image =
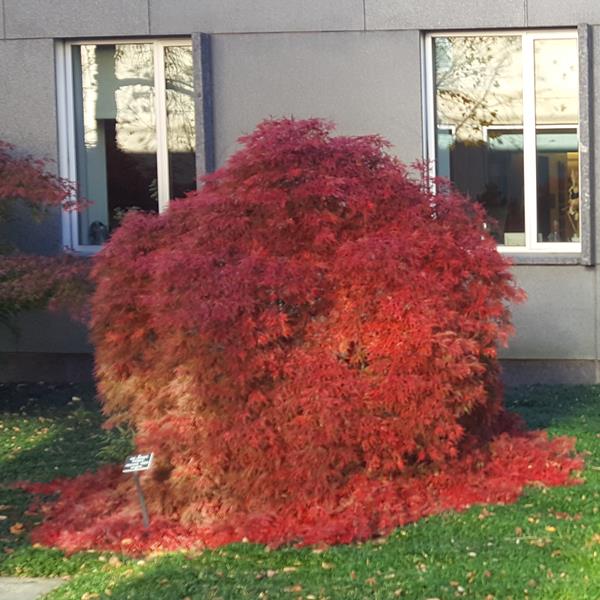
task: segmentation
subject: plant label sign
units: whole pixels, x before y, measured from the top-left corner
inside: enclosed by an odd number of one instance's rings
[[[148,454],[144,454],[134,455],[127,457],[127,458],[122,471],[124,473],[132,473],[147,470],[149,469],[152,463],[153,457],[153,453]]]

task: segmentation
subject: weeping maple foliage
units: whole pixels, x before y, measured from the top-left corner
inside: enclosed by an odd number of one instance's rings
[[[387,152],[381,137],[332,137],[330,124],[317,119],[264,121],[223,168],[205,178],[202,189],[174,202],[165,215],[129,214],[96,261],[92,325],[98,384],[110,425],[126,422],[135,427],[138,450],[155,453],[155,465],[142,480],[154,526],[143,532],[130,485],[117,470],[105,469],[98,477],[58,483],[62,499],[44,507],[47,519],[33,539],[69,549],[103,547],[142,550],[158,546],[216,545],[246,538],[267,543],[335,543],[367,538],[424,515],[477,502],[514,500],[526,483],[565,484],[582,462],[572,454],[572,441],[523,432],[517,420],[503,409],[497,350],[511,332],[508,304],[523,298],[492,238],[484,232],[482,208],[441,185],[436,195]]]
[[[25,310],[47,308],[58,311],[64,311],[78,320],[85,322],[89,316],[87,306],[92,287],[89,277],[90,266],[88,259],[67,254],[55,256],[41,256],[15,252],[8,255],[0,255],[0,323],[4,319],[10,324],[10,318]]]
[[[74,316],[86,318],[86,301],[91,291],[89,276],[89,260],[72,255],[42,256],[27,254],[0,239],[0,325],[9,324],[12,317],[24,310],[49,307],[55,309],[68,311]],[[13,145],[0,140],[0,226],[9,227],[18,203],[27,208],[30,216],[38,220],[44,217],[49,209],[60,207],[70,210],[77,210],[85,206],[85,201],[77,197],[77,190],[74,184],[52,173],[49,162],[26,154],[20,154]]]
[[[0,139],[0,200],[0,218],[7,218],[10,203],[20,201],[28,205],[33,211],[39,212],[45,208],[54,206],[70,208],[77,208],[83,201],[75,199],[77,188],[73,183],[52,173],[48,160],[36,158],[26,154],[20,154],[15,146]]]

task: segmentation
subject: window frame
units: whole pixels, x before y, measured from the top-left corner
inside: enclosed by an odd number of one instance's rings
[[[156,151],[159,214],[166,211],[170,201],[169,184],[169,157],[167,137],[166,86],[164,60],[165,48],[172,46],[188,46],[194,51],[192,36],[161,38],[135,38],[81,39],[56,42],[55,47],[57,115],[58,135],[58,174],[71,181],[77,181],[76,125],[73,62],[73,48],[82,45],[151,44],[153,52],[154,94],[154,104],[156,123]],[[84,255],[91,255],[100,251],[103,246],[81,244],[79,238],[78,212],[62,210],[62,234],[63,246],[71,251]]]
[[[583,109],[585,87],[582,81],[582,64],[587,64],[587,54],[582,54],[582,47],[587,41],[580,28],[458,31],[454,30],[429,32],[424,35],[424,70],[423,74],[424,90],[424,156],[429,166],[431,178],[436,176],[436,164],[437,134],[435,71],[433,43],[436,38],[447,37],[520,36],[522,40],[523,71],[522,76],[523,104],[523,139],[525,232],[526,246],[510,246],[498,244],[497,251],[510,257],[521,258],[516,262],[531,263],[552,255],[566,260],[556,262],[578,263],[583,255],[590,233],[589,212],[584,205],[584,193],[589,190],[589,182],[584,182],[582,175],[585,171],[583,162],[590,159],[583,151],[586,145],[582,140],[582,121],[585,117]],[[537,242],[537,209],[536,126],[535,101],[535,41],[544,39],[576,39],[578,46],[578,120],[576,127],[578,143],[580,199],[580,238],[578,242]],[[533,162],[534,168],[529,168]]]

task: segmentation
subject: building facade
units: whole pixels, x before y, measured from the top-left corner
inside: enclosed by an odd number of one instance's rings
[[[54,159],[59,173],[76,181],[93,204],[84,214],[56,214],[40,225],[17,219],[3,234],[31,252],[56,253],[66,246],[87,255],[97,251],[128,207],[163,211],[171,198],[189,190],[197,176],[223,164],[236,147],[236,139],[268,116],[321,117],[334,121],[340,134],[381,134],[392,143],[391,151],[404,161],[430,160],[436,171],[486,207],[499,249],[513,260],[515,278],[528,294],[528,302],[513,309],[517,333],[503,355],[509,381],[600,382],[600,260],[596,168],[600,107],[594,91],[600,83],[600,4],[590,0],[505,0],[431,0],[426,3],[379,0],[0,0],[0,137],[29,153]],[[1,377],[17,379],[33,371],[40,378],[78,378],[91,363],[85,331],[65,318],[34,313],[22,316],[19,338],[0,332]]]

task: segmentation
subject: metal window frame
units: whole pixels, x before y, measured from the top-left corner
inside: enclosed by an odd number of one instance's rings
[[[425,33],[423,43],[424,66],[423,77],[424,86],[423,99],[424,156],[430,167],[430,174],[433,178],[436,173],[436,128],[435,73],[433,45],[434,38],[445,37],[519,36],[522,40],[523,64],[523,108],[525,224],[526,246],[512,246],[498,245],[498,251],[524,263],[544,262],[549,255],[559,257],[555,262],[592,264],[591,163],[589,152],[591,145],[589,141],[590,132],[589,117],[591,110],[585,105],[590,103],[589,83],[592,79],[583,76],[585,69],[589,69],[589,47],[591,35],[582,25],[577,28],[525,30],[438,31]],[[579,141],[580,223],[580,242],[537,242],[537,187],[534,42],[542,39],[576,39],[578,43],[579,69],[579,121],[576,125]]]
[[[137,38],[89,39],[63,41],[55,43],[55,58],[57,86],[58,164],[59,175],[71,181],[77,181],[77,171],[75,119],[72,55],[73,47],[87,44],[102,45],[147,44],[152,45],[153,54],[154,94],[154,105],[156,118],[158,206],[160,214],[168,208],[170,198],[169,187],[169,175],[166,102],[166,87],[164,65],[164,53],[167,46],[188,46],[193,49],[192,37],[171,37],[169,38]],[[62,238],[64,247],[81,254],[96,254],[103,246],[81,244],[79,238],[78,213],[62,211]]]

